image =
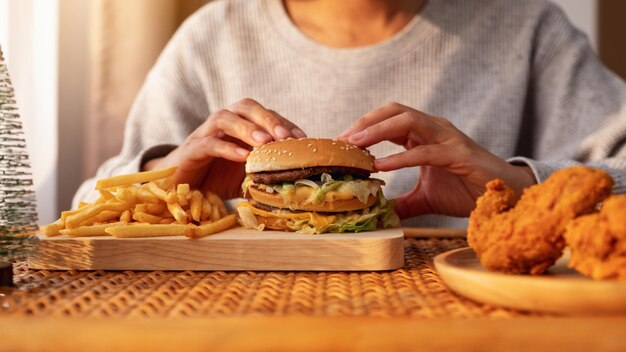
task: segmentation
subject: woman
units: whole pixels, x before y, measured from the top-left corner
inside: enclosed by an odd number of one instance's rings
[[[146,81],[129,115],[122,154],[103,164],[96,177],[178,165],[176,180],[213,190],[228,198],[237,197],[248,150],[274,139],[304,136],[338,138],[369,148],[379,158],[374,166],[384,172],[375,176],[387,180],[386,194],[399,197],[397,209],[407,225],[463,225],[449,217],[416,216],[428,213],[467,217],[487,181],[499,176],[518,191],[545,178],[555,170],[579,162],[607,169],[616,180],[616,192],[625,190],[626,178],[623,142],[626,136],[625,84],[602,66],[591,50],[584,35],[571,26],[559,8],[545,1],[489,0],[477,1],[432,0],[428,1],[354,0],[233,0],[212,2],[188,19],[167,46]],[[93,187],[92,179],[81,187],[75,200],[85,198]]]

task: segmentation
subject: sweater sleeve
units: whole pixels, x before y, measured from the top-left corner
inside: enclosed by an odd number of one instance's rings
[[[626,192],[626,83],[603,66],[591,48],[586,37],[569,23],[566,17],[556,5],[549,5],[540,18],[534,37],[530,83],[525,120],[528,130],[521,135],[522,157],[510,158],[508,162],[526,164],[531,167],[539,183],[555,171],[570,166],[584,164],[606,170],[615,180],[614,192],[619,193]]]
[[[100,195],[94,190],[96,180],[114,175],[138,172],[143,162],[150,159],[166,155],[184,140],[209,114],[208,104],[204,94],[204,88],[197,72],[201,64],[194,53],[196,48],[194,31],[198,30],[197,26],[190,25],[191,19],[186,21],[172,38],[149,73],[133,104],[126,122],[122,149],[120,154],[104,162],[99,168],[94,178],[85,181],[74,196],[73,208],[81,201],[92,201]]]

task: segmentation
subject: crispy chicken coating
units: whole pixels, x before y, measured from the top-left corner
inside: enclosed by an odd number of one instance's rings
[[[483,266],[490,270],[516,274],[527,274],[538,275],[544,273],[561,256],[565,243],[563,235],[568,222],[580,215],[592,212],[598,203],[608,196],[613,185],[613,180],[606,172],[586,167],[572,167],[555,172],[544,182],[526,189],[519,201],[515,204],[515,192],[499,179],[490,181],[486,186],[487,190],[477,201],[477,205],[470,215],[468,231],[468,243],[478,255]]]
[[[617,279],[621,281],[626,281],[626,196],[611,196],[604,203],[600,212],[580,217],[569,223],[564,236],[567,244],[571,249],[571,258],[568,265],[579,272],[596,280],[607,279]]]

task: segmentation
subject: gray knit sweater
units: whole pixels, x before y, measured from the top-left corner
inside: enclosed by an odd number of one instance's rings
[[[447,119],[488,150],[512,162],[529,164],[540,182],[554,170],[578,163],[585,163],[608,170],[616,180],[616,192],[626,191],[626,164],[624,142],[626,135],[626,85],[598,61],[584,35],[573,27],[559,8],[543,0],[430,0],[419,14],[403,30],[384,42],[365,47],[342,49],[326,47],[309,39],[292,24],[280,0],[231,0],[211,2],[189,18],[170,41],[147,78],[128,117],[122,152],[99,167],[96,178],[138,171],[142,159],[164,155],[181,142],[214,111],[248,96],[295,122],[311,137],[335,137],[361,115],[389,101],[395,101]],[[409,168],[375,175],[387,181],[386,194],[392,197],[408,191],[415,186],[420,169]],[[464,220],[437,216],[424,216],[404,221],[406,225],[443,226],[464,226]],[[75,198],[91,200],[95,196],[93,178],[82,185]],[[384,143],[371,148],[373,154],[380,157],[401,151],[400,147]]]

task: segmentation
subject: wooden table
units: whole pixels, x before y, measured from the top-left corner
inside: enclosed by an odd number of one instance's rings
[[[31,270],[22,264],[15,267],[17,287],[0,295],[0,350],[161,350],[174,349],[182,351],[205,350],[293,351],[390,350],[517,350],[613,351],[626,350],[626,317],[559,317],[486,305],[457,296],[443,284],[433,267],[432,257],[450,249],[466,246],[462,231],[421,230],[409,233],[405,242],[405,268],[387,272],[153,272],[57,271]]]
[[[190,318],[186,319],[91,320],[77,319],[14,319],[0,318],[0,350],[110,351],[163,350],[192,351],[406,351],[414,350],[433,351],[605,351],[626,351],[626,318],[526,318],[502,321],[481,319],[463,320],[438,319],[434,320],[418,320],[406,318],[383,319],[376,318],[246,317],[242,318],[205,319]]]

